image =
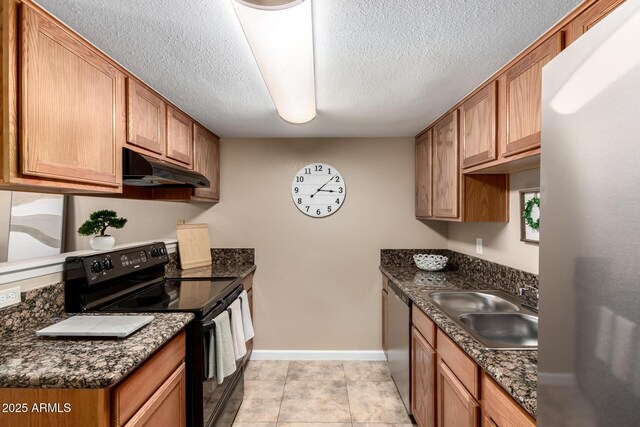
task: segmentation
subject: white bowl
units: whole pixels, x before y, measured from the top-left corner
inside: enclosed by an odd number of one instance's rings
[[[417,254],[413,256],[416,266],[421,269],[427,271],[439,271],[443,269],[446,265],[448,261],[448,257],[440,255],[426,254]]]

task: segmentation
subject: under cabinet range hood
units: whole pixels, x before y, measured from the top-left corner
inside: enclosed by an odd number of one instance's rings
[[[210,182],[206,177],[199,173],[170,163],[141,154],[123,147],[123,185],[136,186],[165,187],[185,187],[206,188],[210,187]]]

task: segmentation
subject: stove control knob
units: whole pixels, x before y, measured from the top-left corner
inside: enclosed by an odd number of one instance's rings
[[[160,247],[159,249],[159,253],[160,255],[164,255],[166,254],[166,250],[165,247]]]
[[[113,264],[111,260],[107,258],[108,259],[106,259],[102,261],[102,266],[105,271],[109,271],[109,270],[113,269]]]
[[[91,272],[92,272],[96,274],[102,271],[102,265],[97,261],[93,261],[90,267]]]
[[[156,248],[152,248],[150,252],[152,257],[157,257],[158,255],[158,250]]]

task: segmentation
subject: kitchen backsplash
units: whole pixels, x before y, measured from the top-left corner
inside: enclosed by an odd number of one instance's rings
[[[444,271],[457,271],[478,281],[492,284],[496,287],[518,296],[519,287],[528,286],[538,289],[538,276],[534,274],[457,252],[446,249],[381,249],[380,260],[382,266],[414,266],[413,255],[421,253],[444,255],[450,257]],[[525,299],[530,300],[530,296]]]
[[[64,283],[60,282],[51,285],[27,291],[21,294],[21,302],[13,306],[0,310],[1,337],[15,332],[27,329],[35,329],[44,326],[50,322],[52,318],[63,316],[64,312]]]
[[[212,248],[211,250],[213,266],[222,270],[226,270],[235,267],[255,264],[255,250],[252,248]],[[169,253],[169,262],[165,267],[166,274],[167,272],[179,269],[179,252]]]

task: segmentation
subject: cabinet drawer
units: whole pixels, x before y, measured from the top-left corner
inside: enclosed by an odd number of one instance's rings
[[[511,427],[534,427],[536,424],[532,417],[497,384],[490,376],[485,373],[482,380],[482,407],[486,425],[490,426]]]
[[[184,331],[158,351],[151,359],[138,369],[114,390],[113,396],[116,426],[124,425],[143,405],[150,398],[185,359],[185,333]]]
[[[478,398],[479,394],[479,367],[465,352],[440,329],[437,329],[437,351],[442,359],[459,380],[463,384],[473,397]]]
[[[418,330],[432,347],[436,349],[436,325],[417,305],[413,304],[412,307],[412,323]]]

